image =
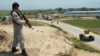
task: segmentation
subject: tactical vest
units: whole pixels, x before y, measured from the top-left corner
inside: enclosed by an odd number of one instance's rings
[[[19,25],[13,18],[13,17],[12,13],[15,12],[18,14],[19,17],[21,15],[17,12],[19,11],[14,11],[12,10],[10,14],[12,17],[12,19],[13,23]]]

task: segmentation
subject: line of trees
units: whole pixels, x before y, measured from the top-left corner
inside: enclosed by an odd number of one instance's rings
[[[79,8],[65,8],[67,9],[63,8],[59,7],[61,8],[50,9],[42,10],[33,10],[36,11],[32,14],[39,13],[37,12],[45,14],[52,13],[50,14],[57,13],[63,13],[67,11],[91,11],[100,10],[100,8],[89,8],[85,7]]]
[[[50,14],[59,13],[63,13],[67,11],[91,11],[100,10],[100,8],[89,8],[85,7],[79,8],[63,8],[59,7],[59,8],[52,9],[48,9],[42,10],[41,9],[37,10],[31,10],[23,11],[25,15],[36,15],[37,13],[46,14]],[[2,15],[7,15],[11,12],[7,11],[0,11],[1,12],[3,13],[0,13],[0,17],[4,16]]]
[[[89,8],[83,7],[81,8],[68,8],[69,11],[89,11],[100,10],[100,8]]]
[[[100,8],[89,8],[84,7],[80,8],[66,8],[68,9],[60,8],[55,8],[55,10],[56,10],[60,13],[62,13],[66,11],[91,11],[100,10]]]

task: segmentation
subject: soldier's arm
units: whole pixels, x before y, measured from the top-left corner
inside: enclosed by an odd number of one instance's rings
[[[20,16],[15,12],[12,13],[13,19],[14,21],[19,24],[24,24],[25,22],[25,20],[21,20]]]

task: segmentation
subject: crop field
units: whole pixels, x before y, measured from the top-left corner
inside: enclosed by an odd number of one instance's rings
[[[62,22],[70,24],[76,26],[86,29],[87,29],[95,33],[100,35],[100,20],[63,20]]]

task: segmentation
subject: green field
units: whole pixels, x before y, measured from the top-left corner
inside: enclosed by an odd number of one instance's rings
[[[25,15],[27,18],[32,19],[36,16],[34,15]]]
[[[93,32],[100,35],[100,20],[63,20],[62,22],[68,23],[72,25],[80,27],[86,29],[88,29]]]
[[[5,16],[9,16],[11,11],[12,10],[0,10],[0,19]],[[34,18],[35,16],[33,13],[33,11],[22,11],[27,18]]]
[[[48,26],[50,25],[42,22],[33,21],[30,21],[30,23],[34,26]]]
[[[80,49],[91,52],[96,52],[100,53],[100,51],[97,50],[85,44],[79,40],[73,37],[71,38],[74,44],[74,46],[76,49]]]
[[[0,19],[4,16],[6,16],[10,15],[10,11],[0,11]]]

